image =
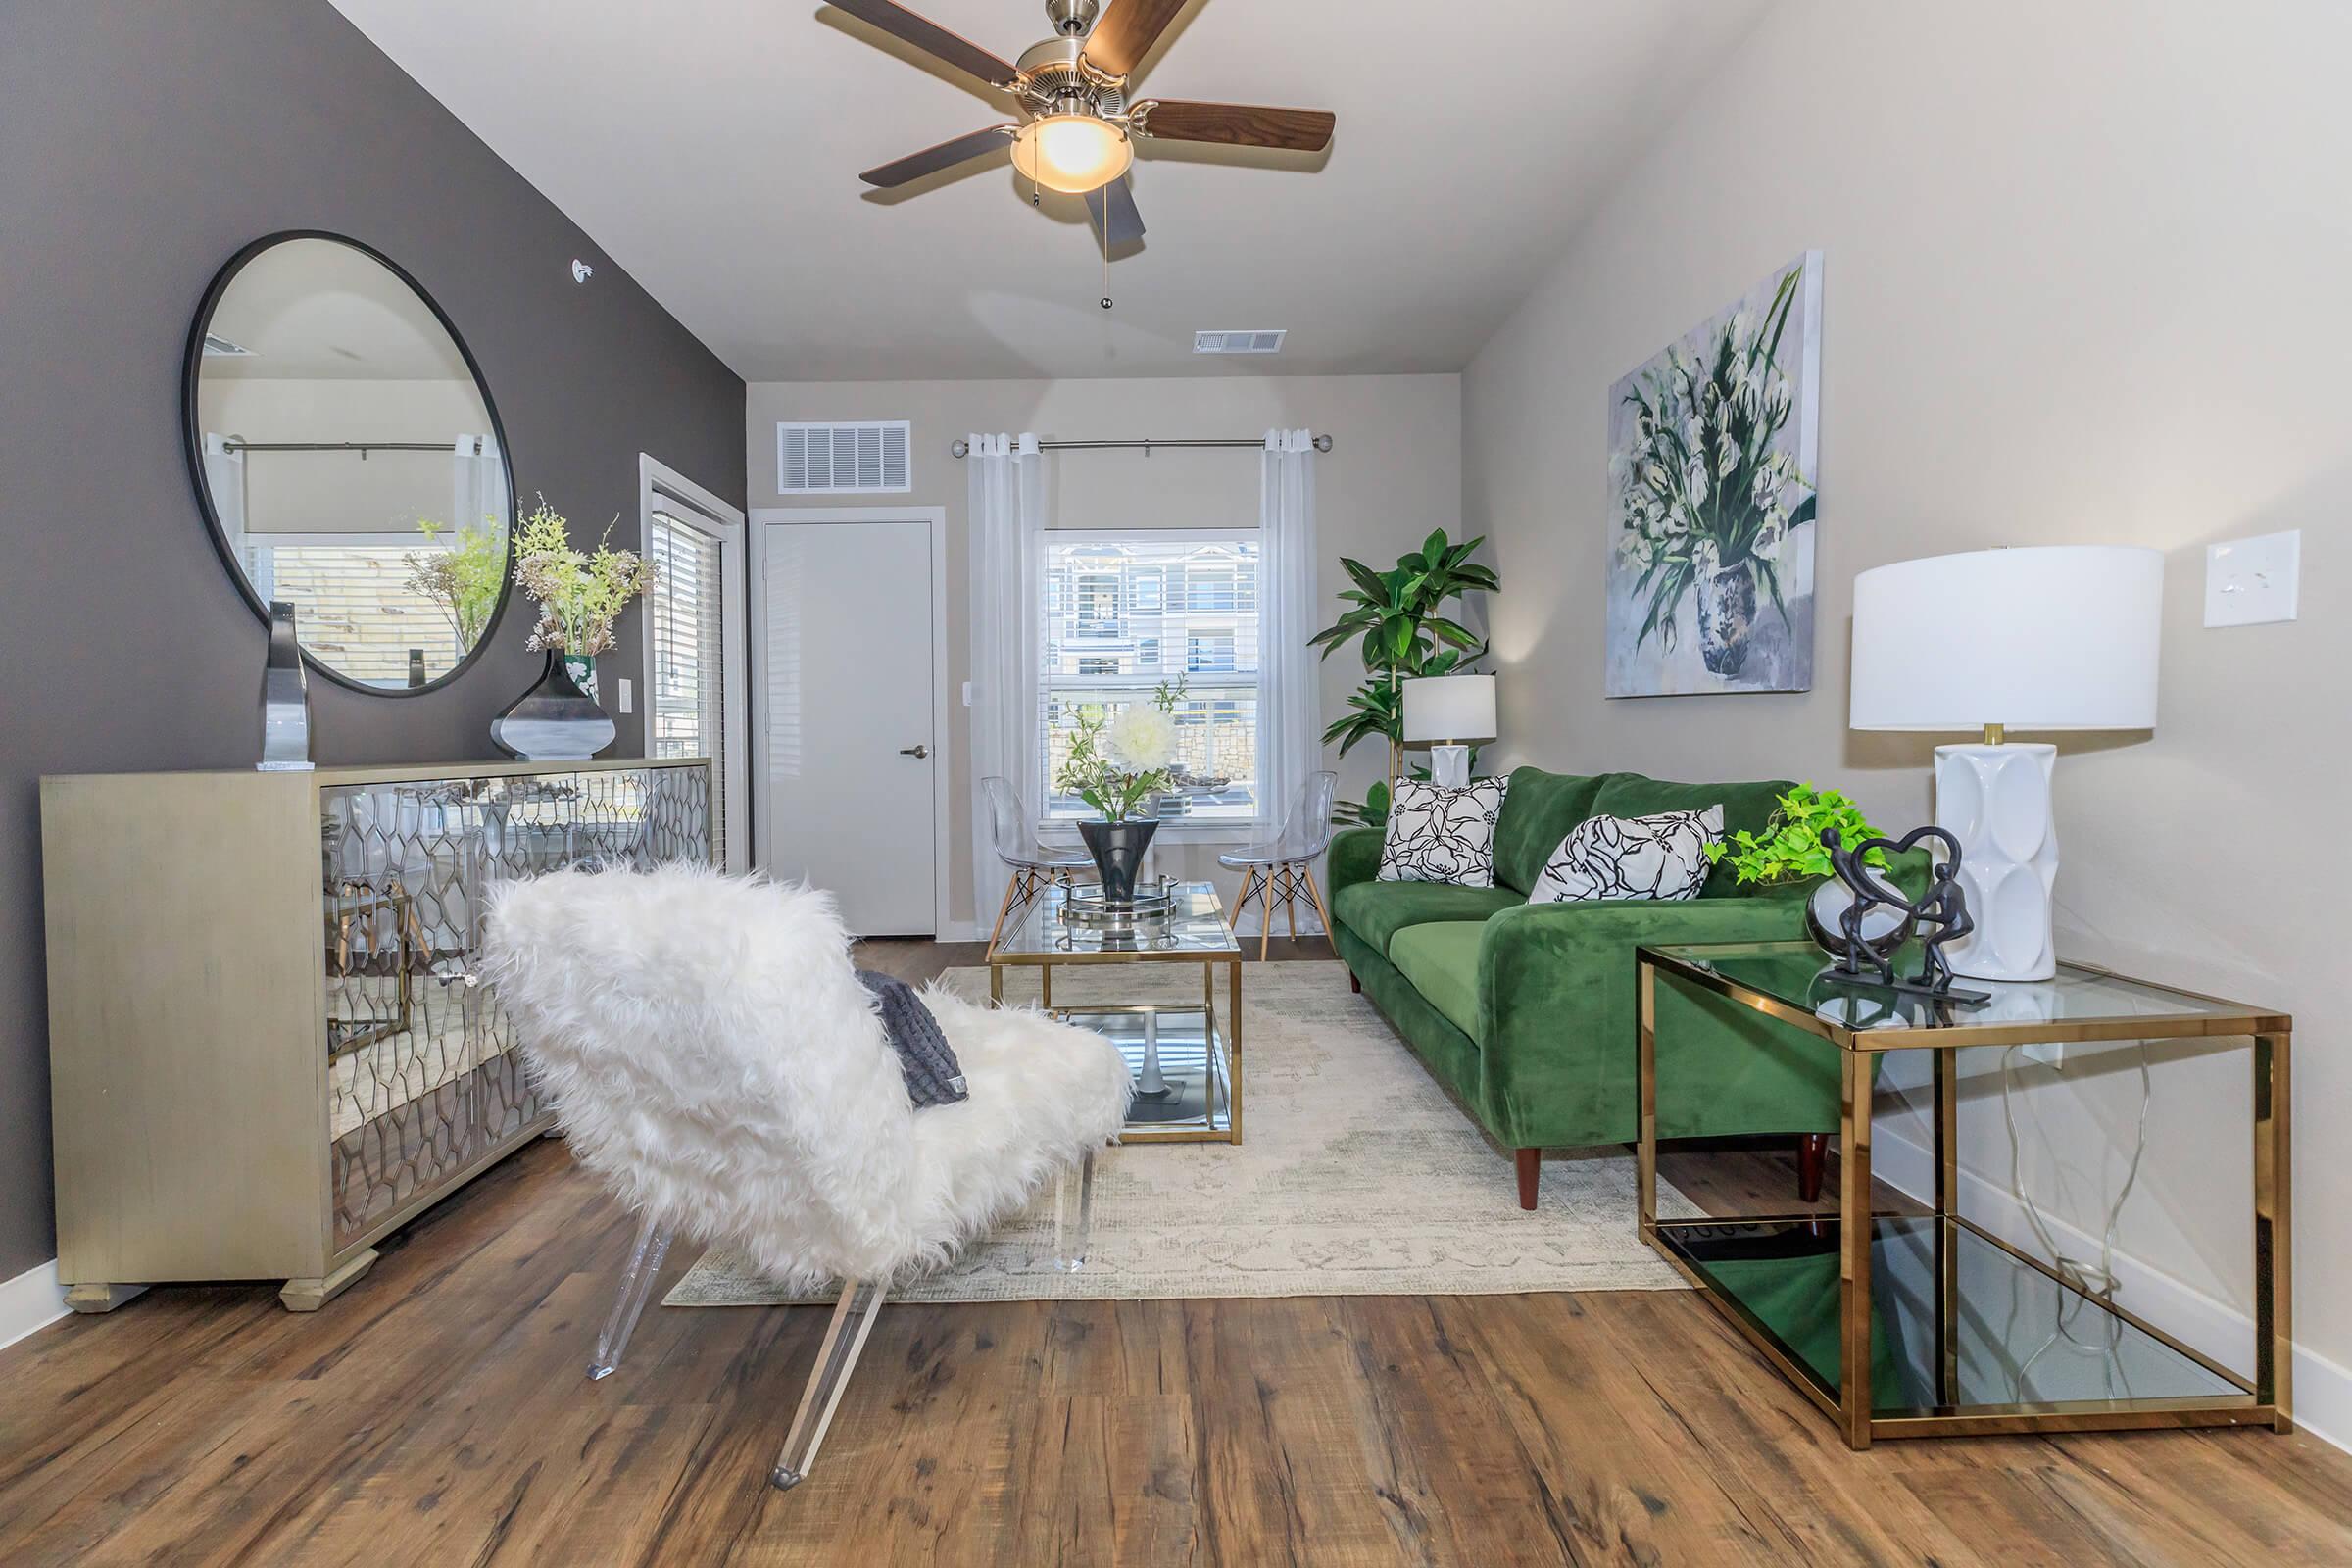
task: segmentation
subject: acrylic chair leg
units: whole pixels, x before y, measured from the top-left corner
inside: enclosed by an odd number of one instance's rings
[[[1055,1205],[1055,1267],[1062,1272],[1079,1272],[1087,1263],[1096,1176],[1096,1152],[1090,1149],[1075,1171],[1064,1169],[1058,1181]]]
[[[672,1232],[649,1215],[643,1218],[621,1277],[618,1297],[598,1340],[588,1374],[591,1381],[607,1378],[615,1370],[646,1305],[669,1245]]]
[[[887,1281],[845,1280],[810,1376],[769,1481],[779,1490],[789,1490],[808,1474],[885,1297]]]

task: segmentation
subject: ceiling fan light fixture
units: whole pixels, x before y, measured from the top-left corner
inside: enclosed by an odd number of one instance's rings
[[[1021,175],[1047,188],[1069,194],[1086,194],[1125,176],[1134,162],[1133,142],[1121,127],[1096,116],[1080,113],[1055,113],[1031,122],[1021,127],[1014,140],[1013,161]]]

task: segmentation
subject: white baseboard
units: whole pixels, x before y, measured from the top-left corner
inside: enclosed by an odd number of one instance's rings
[[[0,1348],[9,1346],[69,1314],[54,1258],[0,1284]]]
[[[2115,1258],[2120,1299],[2135,1313],[2222,1364],[2244,1372],[2254,1331],[2251,1319],[2237,1309],[2137,1258],[2119,1252]],[[2298,1346],[2293,1366],[2292,1411],[2298,1429],[2340,1448],[2352,1450],[2352,1371]],[[2031,1255],[2042,1252],[2022,1204],[2004,1186],[1964,1168],[1961,1174],[1961,1211],[1974,1222]],[[1873,1175],[1926,1204],[1934,1200],[1934,1161],[1931,1150],[1895,1134],[1882,1121],[1873,1128]],[[2096,1256],[2099,1239],[2046,1212],[2043,1220],[2064,1250],[2077,1256]]]

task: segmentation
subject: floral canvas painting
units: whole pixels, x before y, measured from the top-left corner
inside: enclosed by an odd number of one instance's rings
[[[1812,682],[1821,258],[1816,251],[1762,280],[1749,293],[1673,343],[1610,388],[1609,552],[1606,575],[1606,695],[1611,698],[1731,692],[1809,690]]]

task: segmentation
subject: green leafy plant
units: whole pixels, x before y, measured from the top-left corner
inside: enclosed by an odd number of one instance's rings
[[[573,657],[592,657],[614,647],[613,624],[631,600],[651,590],[658,578],[658,568],[631,551],[610,548],[611,524],[593,554],[571,547],[566,519],[552,509],[541,494],[538,507],[522,520],[514,581],[537,605],[539,613],[527,646],[533,651],[555,650]]]
[[[1353,585],[1339,596],[1348,608],[1336,621],[1309,640],[1327,659],[1341,645],[1356,643],[1367,678],[1349,698],[1347,711],[1325,728],[1324,743],[1338,742],[1342,756],[1358,744],[1379,737],[1387,742],[1390,780],[1398,776],[1402,739],[1402,683],[1408,679],[1464,672],[1487,652],[1485,643],[1466,627],[1440,611],[1468,592],[1499,592],[1494,571],[1468,560],[1484,541],[1483,536],[1456,544],[1440,528],[1432,532],[1419,551],[1401,557],[1394,569],[1382,573],[1353,559],[1341,561]],[[1385,781],[1372,787],[1363,803],[1343,803],[1335,813],[1340,821],[1381,826],[1388,817],[1390,787]]]
[[[439,605],[452,623],[460,654],[473,648],[496,611],[506,572],[507,538],[496,517],[486,517],[482,528],[459,526],[453,544],[440,546],[445,524],[422,518],[417,525],[431,549],[406,553],[410,588]]]
[[[1790,529],[1814,519],[1816,500],[1789,455],[1773,444],[1793,410],[1793,388],[1777,365],[1777,352],[1803,273],[1799,268],[1784,274],[1759,325],[1744,308],[1724,327],[1706,361],[1677,348],[1664,368],[1644,375],[1623,401],[1633,412],[1632,445],[1610,458],[1623,526],[1618,548],[1627,564],[1641,568],[1635,592],[1650,596],[1636,647],[1655,632],[1666,648],[1676,645],[1676,611],[1692,585],[1746,566],[1760,580],[1785,622],[1788,618],[1780,584],[1779,552]]]
[[[1826,876],[1835,871],[1821,834],[1834,827],[1844,845],[1883,836],[1851,799],[1838,790],[1817,790],[1809,783],[1796,786],[1781,796],[1763,834],[1743,830],[1707,846],[1711,864],[1731,863],[1738,883],[1777,884]],[[1873,851],[1865,857],[1865,863],[1882,869],[1888,863],[1884,851]]]
[[[1066,759],[1055,779],[1055,788],[1077,796],[1108,822],[1129,819],[1150,796],[1174,787],[1173,765],[1179,750],[1173,711],[1186,693],[1187,682],[1180,677],[1174,684],[1160,683],[1150,705],[1128,705],[1113,715],[1103,704],[1081,705],[1071,712],[1071,737]]]

